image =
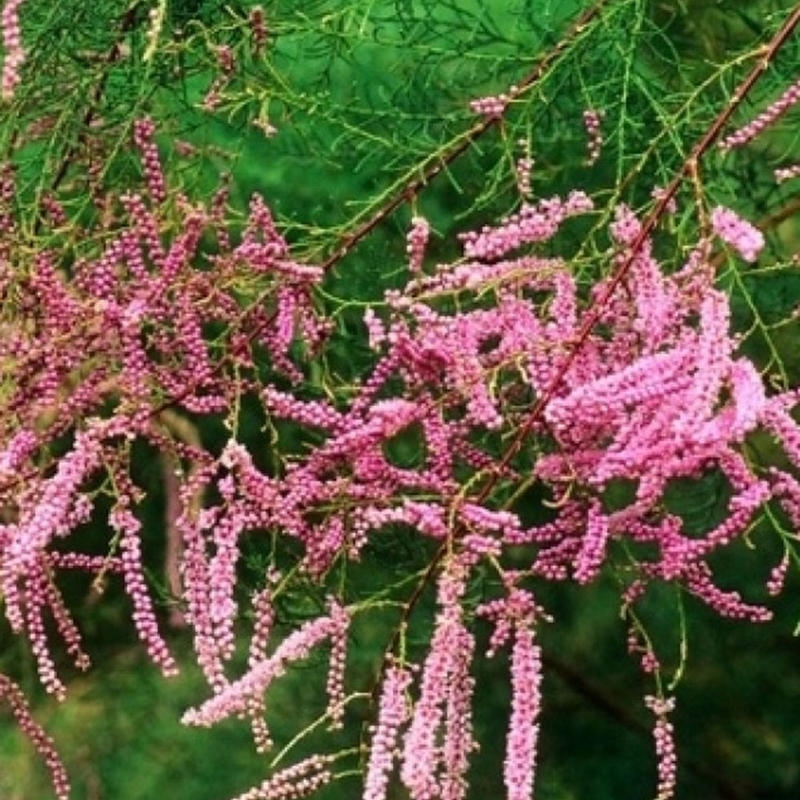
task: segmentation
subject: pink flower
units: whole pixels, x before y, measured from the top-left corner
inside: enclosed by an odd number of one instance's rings
[[[764,130],[771,125],[790,108],[800,100],[800,79],[787,88],[782,95],[751,121],[723,139],[719,143],[720,149],[727,150],[744,145],[756,137]]]
[[[25,53],[22,47],[19,20],[19,9],[25,0],[6,0],[0,15],[0,27],[5,55],[2,71],[2,81],[0,91],[0,97],[7,101],[13,98],[15,88],[20,80],[19,70],[25,59]]]
[[[400,727],[404,724],[408,716],[408,709],[405,697],[405,693],[411,681],[410,671],[393,665],[386,672],[383,682],[379,707],[377,724],[373,733],[364,787],[363,800],[385,800],[389,777],[393,764]]]
[[[718,206],[711,212],[711,223],[714,231],[720,239],[738,251],[746,261],[755,261],[764,244],[763,234],[751,224],[740,217],[733,211],[724,207]]]
[[[668,698],[664,699],[648,695],[645,699],[645,703],[656,716],[656,721],[653,734],[658,762],[658,794],[656,800],[669,800],[674,796],[677,779],[676,756],[673,726],[667,719],[667,715],[674,710],[674,698]]]
[[[522,624],[517,626],[512,653],[511,675],[512,681],[512,706],[509,724],[504,767],[504,777],[508,800],[532,800],[538,735],[537,720],[541,705],[541,655],[532,629]]]

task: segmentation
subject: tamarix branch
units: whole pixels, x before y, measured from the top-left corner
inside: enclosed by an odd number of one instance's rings
[[[478,709],[505,674],[502,747],[493,784],[509,800],[532,800],[541,781],[539,744],[547,732],[547,630],[566,623],[554,598],[567,587],[581,598],[606,581],[623,622],[621,656],[633,656],[642,686],[638,705],[656,761],[651,780],[657,800],[678,797],[683,763],[676,720],[686,643],[684,601],[707,613],[743,623],[767,623],[797,564],[800,523],[800,393],[778,337],[797,312],[789,307],[777,323],[766,322],[751,282],[792,266],[778,227],[796,212],[796,202],[758,210],[724,190],[734,179],[711,160],[762,135],[797,102],[797,80],[749,123],[720,138],[792,39],[800,9],[791,10],[746,53],[677,98],[672,121],[640,75],[658,76],[656,49],[633,52],[659,20],[627,0],[602,0],[551,30],[530,23],[537,45],[520,80],[460,98],[453,127],[428,119],[411,163],[386,146],[384,187],[332,234],[320,264],[296,255],[318,231],[285,210],[296,193],[312,214],[324,191],[313,175],[337,156],[338,139],[315,165],[304,149],[331,119],[377,148],[395,142],[344,87],[325,95],[290,88],[299,31],[313,10],[280,16],[249,2],[217,19],[162,2],[131,4],[62,78],[70,92],[80,90],[83,64],[97,64],[86,106],[70,118],[36,76],[52,17],[36,4],[7,1],[2,11],[4,147],[0,184],[0,598],[8,633],[27,643],[43,693],[65,701],[70,667],[89,670],[91,643],[70,600],[81,585],[97,604],[115,582],[143,650],[167,678],[183,666],[175,639],[187,632],[208,692],[181,715],[186,726],[210,729],[231,718],[248,721],[269,775],[237,800],[289,800],[337,791],[366,800],[466,800],[485,791],[474,764],[488,742]],[[58,800],[72,798],[66,767],[5,660],[0,697],[43,760]],[[314,33],[384,46],[417,27],[399,19],[324,15]],[[252,176],[282,163],[255,159],[286,138],[309,174],[308,184],[289,184],[284,201],[267,202]],[[319,684],[321,703],[313,721],[282,720],[274,696],[302,664]],[[667,585],[680,600],[682,657],[677,667],[650,634],[646,619]],[[511,33],[476,5],[476,53],[504,75]],[[575,67],[611,29],[624,70],[594,85]],[[208,165],[228,155],[198,119],[230,126],[246,142],[228,177],[209,190]],[[767,570],[730,577],[729,559],[755,549],[755,528],[768,528]],[[711,481],[718,487],[701,525],[689,500],[674,502],[676,486],[699,493]],[[453,169],[452,186],[481,195],[464,223],[452,194],[436,186]],[[396,243],[360,258],[357,246],[380,232]],[[795,167],[769,167],[770,193],[795,176]],[[446,37],[417,44],[425,59],[441,57]],[[626,150],[638,127],[665,124],[638,141],[637,159]],[[416,128],[420,117],[398,108],[396,124]],[[186,79],[181,95],[164,76]],[[455,170],[470,157],[474,175]],[[442,91],[443,78],[419,82]]]

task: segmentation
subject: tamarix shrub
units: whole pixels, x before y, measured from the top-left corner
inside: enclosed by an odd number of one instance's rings
[[[796,201],[757,220],[713,182],[731,168],[705,164],[765,141],[796,102],[796,76],[785,91],[769,71],[792,41],[800,10],[768,15],[757,52],[738,54],[686,96],[675,88],[675,124],[636,140],[635,119],[652,53],[627,52],[623,101],[603,83],[584,85],[565,107],[547,106],[548,83],[633,19],[641,32],[670,28],[630,0],[600,0],[561,22],[555,45],[535,21],[526,29],[542,52],[528,72],[504,82],[508,56],[484,42],[498,82],[490,88],[465,66],[477,84],[443,126],[463,126],[436,146],[420,133],[411,167],[399,149],[393,179],[352,216],[324,231],[283,218],[258,191],[236,204],[254,167],[245,157],[211,190],[204,167],[223,152],[197,134],[196,120],[220,120],[292,151],[318,113],[323,137],[337,126],[392,151],[377,108],[355,125],[362,97],[343,102],[336,89],[309,101],[313,63],[294,91],[288,80],[305,12],[247,4],[206,14],[161,2],[136,4],[109,21],[107,46],[60,69],[69,92],[82,85],[83,58],[95,82],[77,121],[63,113],[35,71],[54,20],[36,3],[5,2],[3,14],[4,163],[0,177],[0,386],[0,595],[8,629],[28,643],[44,690],[62,701],[67,695],[63,653],[82,671],[91,660],[63,588],[65,572],[87,573],[97,596],[113,580],[128,594],[132,624],[151,659],[168,678],[178,672],[170,628],[187,625],[210,692],[182,715],[185,725],[209,727],[231,717],[248,718],[259,753],[277,749],[267,694],[297,664],[322,653],[326,664],[325,711],[278,752],[269,776],[238,799],[302,798],[359,780],[364,799],[458,800],[469,796],[480,739],[473,712],[488,687],[478,663],[504,653],[509,667],[501,781],[510,800],[535,797],[541,712],[547,703],[542,628],[561,622],[548,601],[552,584],[589,587],[610,576],[619,600],[623,645],[641,668],[643,705],[651,712],[657,798],[675,797],[680,756],[673,719],[683,667],[666,667],[640,610],[667,584],[721,616],[752,623],[767,623],[796,555],[800,515],[800,429],[794,417],[800,396],[743,270],[790,271],[776,227],[797,213]],[[731,552],[765,519],[781,553],[752,599],[753,576],[734,586],[717,575]],[[56,797],[71,797],[66,769],[12,677],[1,676],[0,693],[49,769]],[[702,530],[669,498],[677,485],[702,485],[710,475],[724,488],[721,514]],[[434,199],[434,179],[443,174],[488,187],[463,223]],[[362,242],[386,230],[394,222],[384,253],[367,290],[346,271]],[[392,583],[379,588],[362,577],[383,542],[395,539],[414,549],[415,558],[387,565]],[[369,679],[351,667],[363,619],[384,633]],[[157,532],[139,465],[156,464],[164,500]],[[327,724],[329,749],[277,767]],[[542,120],[566,108],[573,117],[553,144]],[[493,137],[498,165],[459,162]],[[770,192],[793,179],[792,164],[772,167]],[[285,600],[302,592],[305,613],[287,615]],[[152,565],[161,561],[166,550],[166,585],[154,585]],[[768,74],[775,93],[748,112]],[[323,190],[309,182],[284,188],[307,198]],[[174,99],[166,75],[183,79],[184,100]],[[408,202],[412,216],[404,238],[397,213]],[[752,346],[753,330],[767,343],[768,359]],[[253,412],[264,422],[256,436],[246,419]],[[460,25],[431,13],[431,27]],[[396,113],[412,130],[415,118],[400,106]],[[352,36],[375,24],[367,11]],[[638,127],[656,123],[647,108]],[[741,330],[743,303],[753,321]]]

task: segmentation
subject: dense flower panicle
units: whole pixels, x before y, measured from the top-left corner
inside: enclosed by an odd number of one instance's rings
[[[623,291],[611,295],[599,318],[611,335],[589,334],[544,413],[558,444],[555,453],[539,457],[533,471],[559,494],[576,481],[588,489],[588,498],[617,478],[639,482],[633,503],[607,515],[593,501],[560,505],[557,521],[525,532],[511,514],[501,520],[486,509],[467,503],[457,511],[460,522],[507,543],[537,542],[533,573],[558,581],[570,575],[589,582],[604,565],[607,541],[621,536],[658,545],[660,561],[643,565],[643,575],[681,581],[720,612],[760,620],[764,612],[700,579],[708,555],[744,533],[757,510],[773,491],[769,483],[753,479],[735,450],[758,425],[766,425],[791,445],[794,423],[778,423],[757,371],[747,360],[735,357],[736,343],[730,335],[728,300],[714,287],[708,242],[701,242],[680,270],[666,276],[652,254],[651,242],[645,239],[633,255]],[[431,274],[410,279],[408,291],[427,297],[459,287],[478,292],[517,270],[519,286],[552,293],[552,302],[541,311],[500,290],[492,310],[466,308],[450,316],[405,295],[388,296],[391,318],[373,335],[386,354],[364,389],[373,398],[394,369],[403,376],[408,396],[425,397],[434,381],[451,389],[446,396],[464,416],[467,427],[450,425],[436,452],[468,453],[475,469],[493,469],[493,459],[469,449],[459,438],[471,428],[504,426],[509,420],[505,397],[490,388],[502,363],[525,363],[521,376],[535,392],[547,391],[556,373],[553,356],[579,333],[584,317],[576,285],[562,262],[525,256],[492,263],[504,248],[492,249],[488,243],[508,226],[466,235],[469,262],[438,266]],[[663,514],[662,495],[671,479],[695,477],[715,464],[734,487],[728,518],[698,542],[685,534],[680,519]],[[442,509],[405,498],[384,508],[375,503],[359,515],[360,524],[372,529],[400,520],[437,539],[451,535]],[[616,258],[620,264],[641,232],[641,224],[630,208],[619,206],[610,233],[622,250]],[[569,203],[555,199],[543,205],[561,217]],[[603,283],[593,291],[594,299],[603,296]]]
[[[111,463],[127,462],[129,442],[140,437],[168,450],[179,445],[163,434],[158,405],[204,414],[226,409],[239,389],[227,369],[226,356],[206,339],[209,323],[235,330],[235,337],[267,337],[276,361],[288,360],[288,351],[296,337],[311,333],[318,343],[323,328],[312,316],[306,289],[321,276],[319,269],[294,263],[265,206],[255,197],[241,247],[233,253],[220,194],[210,210],[178,196],[175,211],[182,218],[174,234],[173,210],[159,207],[167,192],[150,119],[134,123],[134,141],[142,156],[149,201],[133,190],[121,195],[122,213],[103,223],[112,229],[96,239],[105,243],[101,252],[77,260],[70,282],[63,277],[55,253],[42,251],[4,277],[4,290],[36,300],[18,307],[28,322],[1,321],[3,370],[13,370],[0,462],[0,474],[5,485],[3,501],[19,512],[0,526],[0,570],[6,614],[14,629],[34,638],[46,683],[62,694],[52,674],[38,616],[49,607],[69,652],[82,663],[77,632],[53,592],[38,600],[43,587],[34,579],[40,562],[105,574],[121,574],[134,604],[134,622],[152,655],[168,672],[175,668],[161,640],[141,569],[138,524],[123,495],[109,522],[121,532],[117,553],[101,560],[75,552],[48,553],[50,546],[89,520],[92,504],[81,490]],[[179,525],[185,540],[183,576],[200,659],[211,683],[218,688],[226,685],[221,664],[232,653],[233,598],[238,533],[253,520],[238,510],[197,527],[187,510]],[[283,339],[271,335],[276,320],[249,319],[229,287],[244,279],[272,282],[278,310],[288,302],[289,328]],[[69,432],[74,439],[73,447],[48,469],[45,457],[34,467],[32,457]],[[1,202],[12,220],[13,174],[3,171]],[[203,262],[202,238],[213,232],[220,250]],[[188,510],[203,487],[193,485],[183,499]],[[186,455],[199,464],[213,460],[200,448]],[[281,301],[281,289],[289,282],[292,291]],[[11,222],[3,226],[4,235],[14,230]],[[138,491],[130,485],[122,494]]]
[[[524,624],[517,624],[515,628],[511,667],[511,679],[512,699],[504,765],[504,778],[508,800],[532,800],[538,737],[538,725],[537,721],[541,706],[541,651],[535,640],[534,630]]]
[[[416,216],[412,219],[411,227],[407,235],[407,251],[409,262],[409,269],[413,276],[421,272],[426,247],[430,233],[430,228],[427,220],[422,217]]]
[[[368,342],[371,349],[378,351],[386,341],[387,337],[387,331],[381,319],[377,315],[371,306],[364,311],[364,323],[366,327],[368,335]]]
[[[306,425],[316,427],[330,433],[338,433],[343,432],[346,426],[346,417],[325,401],[301,401],[296,399],[290,394],[281,391],[271,386],[266,386],[263,390],[261,396],[266,410],[276,416]]]
[[[586,583],[592,580],[598,573],[604,560],[607,541],[610,534],[609,521],[606,515],[602,511],[598,502],[593,502],[587,513],[586,528],[576,566],[574,578],[580,583]]]
[[[345,693],[344,689],[347,647],[347,637],[350,620],[348,609],[331,598],[328,604],[328,610],[331,622],[331,651],[326,686],[328,701],[327,713],[331,721],[331,725],[334,729],[343,727],[345,704]]]
[[[248,223],[244,231],[241,242],[233,252],[234,256],[253,265],[257,270],[266,272],[273,269],[288,270],[289,252],[288,246],[276,227],[271,212],[261,196],[256,193],[250,199]],[[298,274],[304,274],[310,277],[321,277],[320,269],[313,267],[297,267]]]
[[[254,628],[249,642],[247,668],[252,669],[267,658],[267,649],[276,615],[273,599],[273,588],[279,577],[271,569],[267,575],[267,586],[253,594],[252,603],[254,618]],[[267,752],[273,744],[265,716],[265,704],[263,696],[250,698],[247,713],[250,719],[255,748],[260,753]]]
[[[579,579],[589,579],[602,564],[600,543],[617,534],[642,536],[661,544],[662,577],[687,579],[709,603],[730,613],[743,613],[689,576],[710,550],[722,546],[744,532],[755,511],[772,493],[766,482],[749,479],[749,468],[742,469],[733,450],[749,432],[767,421],[769,405],[759,376],[750,363],[734,357],[734,344],[728,333],[728,303],[722,294],[709,286],[704,292],[680,292],[681,273],[668,280],[653,269],[651,260],[642,255],[632,263],[632,285],[637,288],[632,326],[648,336],[621,340],[629,350],[626,364],[621,346],[613,358],[604,357],[581,382],[567,375],[565,383],[574,387],[549,402],[545,414],[564,449],[561,453],[540,458],[534,470],[549,482],[568,475],[600,488],[615,478],[638,479],[637,495],[632,505],[610,515],[602,537],[593,534],[591,505],[586,516],[586,531],[580,549],[559,543],[550,549],[572,559],[579,554],[575,575]],[[730,503],[730,518],[699,542],[692,542],[672,527],[669,517],[650,533],[632,523],[655,510],[668,480],[674,477],[694,476],[708,468],[715,461],[731,481],[737,493]],[[618,215],[615,236],[628,241],[637,235],[637,223],[626,213]],[[699,332],[685,322],[696,314],[700,318]],[[613,342],[597,342],[598,351],[619,347]],[[648,297],[657,307],[647,321]],[[646,327],[638,326],[637,320],[646,321]]]
[[[24,628],[21,604],[24,596],[26,579],[29,574],[35,574],[40,555],[56,537],[63,537],[68,534],[72,508],[80,485],[96,468],[102,455],[96,430],[77,434],[73,450],[62,458],[54,475],[40,483],[36,495],[26,498],[30,504],[23,511],[18,522],[0,526],[0,539],[4,546],[0,568],[0,582],[4,596],[6,617],[15,632]]]
[[[364,783],[363,800],[386,800],[388,784],[395,759],[395,753],[401,727],[408,720],[409,710],[405,694],[411,683],[412,677],[410,670],[392,664],[387,670],[382,682],[377,718],[371,739],[369,756]]]
[[[641,224],[635,213],[626,205],[622,203],[616,206],[614,210],[614,220],[609,227],[609,232],[617,243],[624,246],[631,246],[641,232]]]
[[[112,510],[109,516],[109,524],[120,536],[121,563],[126,590],[133,604],[134,609],[132,617],[140,638],[146,646],[149,655],[160,668],[165,676],[175,675],[178,671],[176,664],[159,632],[156,617],[145,581],[143,571],[140,532],[142,525],[129,508],[123,504]]]
[[[538,283],[546,286],[558,275],[563,274],[564,264],[562,260],[530,256],[487,263],[473,260],[457,262],[452,265],[438,265],[436,274],[421,276],[408,284],[407,289],[408,294],[425,294],[464,290],[473,291],[489,286],[503,287],[509,290],[532,286]],[[504,302],[511,302],[511,297],[506,297]],[[557,317],[554,309],[552,316]]]
[[[518,588],[511,588],[507,596],[483,603],[476,610],[476,614],[495,622],[487,655],[492,656],[513,637],[511,651],[511,689],[512,697],[504,765],[504,779],[508,798],[515,800],[532,800],[538,735],[538,717],[541,705],[541,657],[539,648],[535,641],[535,623],[539,617],[548,618],[529,592]]]
[[[786,551],[782,559],[771,571],[766,586],[768,593],[772,596],[778,596],[783,590],[790,563],[789,551]]]
[[[774,123],[788,110],[800,100],[800,79],[789,86],[782,95],[751,121],[719,141],[719,147],[723,150],[728,150],[745,145]]]
[[[466,796],[468,785],[466,777],[470,755],[477,745],[473,737],[472,714],[472,699],[476,681],[469,673],[471,667],[475,645],[474,635],[463,625],[458,632],[452,670],[449,680],[444,717],[444,740],[442,746],[443,774],[441,780],[441,800],[463,800]]]
[[[19,17],[19,10],[25,0],[5,0],[0,17],[0,25],[4,54],[1,80],[0,85],[0,98],[4,101],[10,101],[20,80],[20,69],[25,59],[25,52],[22,45]]]
[[[473,747],[469,706],[473,684],[468,672],[474,645],[473,636],[464,625],[460,602],[464,592],[467,569],[465,561],[456,559],[445,567],[438,584],[438,612],[429,651],[423,666],[420,684],[420,695],[413,709],[411,722],[404,738],[401,777],[413,800],[432,800],[439,797],[460,798],[464,790],[463,778],[468,756]],[[442,727],[445,745],[440,747],[438,740]]]
[[[252,668],[267,658],[267,648],[270,636],[275,619],[275,611],[272,593],[272,586],[269,585],[253,594],[252,605],[254,616],[254,630],[249,642],[248,668]]]
[[[506,645],[516,627],[531,627],[540,619],[550,620],[548,616],[542,607],[536,603],[534,596],[528,591],[512,585],[508,592],[507,596],[498,598],[481,603],[475,610],[476,616],[487,619],[493,623],[494,627],[487,652],[487,657],[494,657],[498,650]],[[513,575],[509,573],[506,577],[513,585]]]
[[[239,301],[216,288],[217,279],[223,284],[236,275],[260,272],[265,266],[256,250],[239,253],[235,259],[223,253],[216,257],[217,275],[197,268],[197,252],[205,228],[214,223],[202,208],[185,207],[186,225],[166,247],[161,232],[160,210],[151,212],[142,198],[132,191],[121,198],[130,218],[96,260],[83,259],[75,268],[75,280],[68,285],[59,275],[49,254],[40,253],[28,277],[23,270],[14,279],[24,288],[27,280],[39,301],[32,313],[37,319],[37,327],[15,326],[8,341],[9,355],[14,360],[16,379],[9,407],[19,409],[21,428],[34,429],[39,418],[58,406],[58,431],[68,428],[72,420],[90,416],[94,408],[101,408],[110,395],[122,394],[121,410],[145,409],[160,392],[179,398],[186,408],[203,414],[224,408],[230,387],[226,375],[212,360],[202,330],[211,322],[241,325]],[[305,286],[316,280],[319,270],[283,267],[275,277],[277,285],[286,280]],[[297,331],[293,326],[282,343],[272,336],[269,347],[278,359],[286,357],[279,347],[290,347]],[[61,402],[60,394],[78,369],[86,376],[75,392]],[[141,122],[136,131],[146,147],[151,127]],[[254,205],[251,225],[263,225],[261,209]],[[315,320],[301,318],[302,334],[316,326]],[[285,248],[270,231],[277,252],[285,255]],[[291,294],[289,316],[294,315],[299,305]],[[269,338],[272,320],[257,333]],[[49,343],[55,335],[61,342],[57,350]]]
[[[50,568],[57,569],[71,569],[83,571],[89,573],[96,573],[100,576],[105,573],[116,574],[122,574],[122,563],[120,558],[106,555],[100,556],[74,552],[59,552],[55,551],[46,554],[46,560]]]
[[[771,430],[780,441],[790,460],[795,465],[800,463],[800,427],[789,412],[798,400],[791,392],[786,394],[770,397],[762,411],[761,420],[766,427]]]
[[[211,605],[209,571],[209,557],[207,543],[208,531],[213,527],[220,509],[216,507],[199,511],[194,508],[193,498],[204,490],[211,478],[211,469],[205,469],[197,472],[181,489],[181,505],[183,510],[174,523],[182,539],[182,553],[180,571],[186,606],[186,618],[193,629],[195,655],[207,681],[214,691],[219,691],[227,685],[224,670],[224,662],[216,636],[210,610]]]
[[[536,205],[524,204],[519,212],[511,216],[495,227],[486,227],[479,231],[461,234],[460,238],[464,243],[464,254],[468,258],[495,260],[524,245],[549,240],[556,232],[565,219],[591,210],[593,206],[591,199],[582,191],[573,191],[565,200],[555,197],[540,201]]]
[[[784,471],[773,467],[770,471],[770,478],[773,489],[773,495],[778,501],[782,509],[789,519],[794,528],[800,529],[800,484],[794,476]]]
[[[683,578],[689,591],[693,593],[701,599],[721,616],[758,623],[766,622],[772,619],[772,612],[766,607],[745,602],[738,591],[733,590],[725,591],[714,584],[711,569],[703,562],[689,566],[684,569]]]
[[[516,514],[508,511],[496,511],[474,503],[462,503],[458,508],[458,513],[461,520],[469,529],[475,529],[482,532],[497,534],[501,534],[504,539],[510,539],[521,530],[519,520]]]
[[[66,697],[66,688],[57,673],[55,664],[50,651],[45,628],[44,611],[47,605],[48,585],[48,577],[43,569],[31,567],[26,583],[24,617],[25,631],[29,640],[36,663],[39,679],[46,692],[56,697],[60,702]]]
[[[236,567],[239,556],[239,538],[249,521],[246,515],[234,504],[227,514],[221,514],[215,522],[212,535],[214,551],[208,562],[209,596],[209,612],[220,654],[225,661],[231,658],[235,648],[235,638],[234,627],[237,617],[238,605],[234,598],[236,585]]]
[[[137,120],[134,124],[134,141],[141,154],[145,179],[148,186],[150,197],[154,203],[162,203],[166,198],[166,190],[164,177],[157,148],[153,140],[155,132],[155,125],[150,118]]]
[[[6,444],[5,448],[0,453],[0,477],[6,479],[19,471],[28,457],[32,455],[38,444],[38,439],[35,433],[28,430],[22,429],[15,433]]]
[[[719,206],[711,212],[711,222],[714,232],[726,243],[738,251],[744,260],[752,262],[756,260],[764,245],[764,238],[762,233],[753,225],[740,217],[730,209]]]
[[[434,539],[443,540],[447,538],[449,529],[445,520],[441,507],[437,504],[414,501],[405,499],[401,505],[389,508],[379,508],[372,506],[366,508],[357,516],[368,529],[377,529],[392,523],[404,523],[411,526],[424,535]]]
[[[76,668],[83,671],[88,670],[91,665],[91,661],[88,655],[83,650],[81,633],[69,611],[60,592],[50,576],[43,586],[45,598],[59,634],[65,646],[67,654],[71,657]],[[52,565],[52,560],[48,559],[48,566]]]

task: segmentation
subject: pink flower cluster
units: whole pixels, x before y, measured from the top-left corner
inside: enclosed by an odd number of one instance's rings
[[[405,694],[411,682],[411,675],[409,671],[398,666],[390,666],[383,679],[376,724],[372,734],[369,759],[365,775],[363,800],[386,800],[389,780],[395,757],[400,728],[408,719],[408,707]]]
[[[140,637],[145,644],[152,661],[159,666],[165,676],[177,675],[177,666],[159,632],[156,617],[144,577],[142,560],[140,530],[142,524],[130,510],[124,498],[109,515],[109,525],[120,537],[121,566],[127,592],[132,601],[134,609],[132,617]]]
[[[501,118],[515,92],[512,86],[512,90],[508,93],[501,93],[497,95],[491,95],[475,99],[469,102],[469,106],[472,111],[488,119]]]
[[[508,800],[532,800],[533,792],[538,733],[537,720],[541,706],[541,657],[539,648],[535,643],[534,633],[530,628],[522,626],[517,628],[512,653],[511,675],[512,703],[508,733],[506,757],[504,763],[504,777]]]
[[[485,226],[481,231],[469,232],[460,235],[460,239],[464,242],[464,253],[469,258],[495,260],[524,245],[544,242],[553,237],[566,218],[588,212],[594,205],[584,192],[574,190],[565,200],[555,197],[541,201],[535,205],[524,204],[519,212],[509,217],[496,227]]]
[[[133,141],[141,153],[144,176],[149,189],[149,194],[152,201],[157,204],[163,202],[166,198],[166,191],[163,173],[157,148],[153,140],[155,132],[155,125],[151,119],[147,118],[134,121]]]
[[[2,35],[3,48],[5,52],[0,83],[0,97],[4,101],[10,101],[20,80],[20,69],[25,59],[25,52],[22,45],[21,32],[19,21],[19,10],[25,0],[5,0],[0,17],[0,31]]]
[[[504,780],[509,800],[532,800],[538,737],[538,717],[541,707],[541,688],[542,670],[540,649],[535,640],[535,622],[545,614],[528,591],[512,588],[507,597],[481,604],[475,611],[478,616],[493,620],[495,627],[491,637],[488,655],[492,656],[500,646],[504,645],[513,633],[513,644],[511,650],[511,706],[504,764]]]
[[[752,262],[756,260],[764,245],[764,238],[762,232],[728,208],[717,206],[711,212],[711,224],[715,234],[727,244],[736,249],[745,260]]]
[[[475,746],[472,734],[471,703],[474,681],[469,675],[474,647],[474,637],[464,624],[460,602],[464,592],[467,573],[463,563],[452,561],[440,577],[438,591],[439,610],[429,650],[423,666],[419,698],[414,706],[411,721],[403,743],[401,779],[413,800],[431,800],[438,797],[448,800],[462,800],[466,795],[466,773],[469,755]]]
[[[412,220],[412,224],[407,236],[407,250],[409,261],[409,268],[412,274],[419,274],[421,271],[426,247],[430,232],[429,224],[424,218],[416,216]]]
[[[632,262],[626,285],[632,299],[611,302],[601,320],[616,332],[612,337],[591,336],[574,359],[556,396],[549,401],[544,414],[559,444],[559,452],[539,458],[534,472],[547,483],[586,486],[590,494],[582,504],[583,523],[576,538],[554,539],[553,524],[528,537],[543,544],[536,563],[553,575],[557,559],[569,559],[576,580],[589,582],[602,568],[610,542],[623,534],[636,542],[656,542],[660,553],[657,561],[644,567],[645,576],[680,580],[722,614],[763,620],[765,610],[745,605],[739,597],[715,590],[704,562],[709,553],[743,534],[754,514],[773,493],[771,485],[753,473],[738,450],[746,435],[762,424],[774,428],[773,418],[785,400],[768,399],[759,375],[749,362],[735,356],[735,342],[730,336],[727,298],[713,287],[711,270],[693,258],[669,278],[663,275],[651,255],[647,242]],[[712,468],[722,471],[735,491],[726,520],[699,539],[685,535],[680,519],[658,511],[665,488],[675,478],[696,478]],[[633,481],[636,493],[628,505],[614,512],[605,511],[599,498],[590,496],[617,480]],[[638,226],[628,211],[620,214],[613,234],[627,247]],[[572,521],[580,505],[570,500],[560,508],[560,516]]]
[[[774,123],[788,110],[800,100],[800,80],[797,80],[786,89],[780,97],[771,104],[761,113],[748,123],[722,139],[719,143],[719,147],[724,150],[728,150],[745,145]]]

